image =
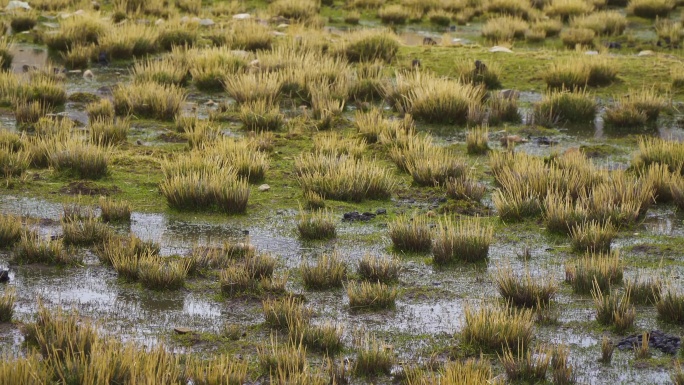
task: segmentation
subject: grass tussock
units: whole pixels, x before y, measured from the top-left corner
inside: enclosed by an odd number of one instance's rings
[[[538,277],[533,277],[527,269],[523,274],[516,274],[509,264],[498,269],[494,276],[494,280],[501,296],[508,302],[518,306],[530,308],[540,305],[548,305],[555,295],[558,289],[556,283],[551,279],[542,279]]]
[[[119,201],[106,197],[101,197],[99,201],[99,205],[101,213],[101,219],[105,222],[130,222],[131,218],[131,212],[132,210],[131,205],[127,200]]]
[[[610,107],[606,109],[604,120],[609,127],[617,129],[641,128],[647,124],[655,122],[666,104],[665,98],[659,94],[655,89],[643,89],[641,90],[632,90],[628,95],[616,97],[614,102]]]
[[[644,278],[638,276],[625,282],[625,290],[630,292],[630,299],[633,304],[644,305],[654,305],[661,300],[663,289],[663,283],[658,277],[650,277]]]
[[[615,61],[604,56],[590,56],[584,55],[561,62],[553,63],[546,71],[543,76],[548,88],[558,90],[580,90],[588,86],[594,87],[605,86],[609,85],[617,80],[618,68]]]
[[[574,124],[589,123],[593,122],[597,109],[596,102],[592,96],[585,91],[570,92],[565,90],[553,91],[545,94],[540,102],[534,105],[534,123],[544,126],[552,126],[557,122],[562,122]]]
[[[0,323],[10,322],[14,313],[14,305],[16,298],[16,292],[14,287],[7,287],[4,291],[0,297]]]
[[[236,100],[238,104],[261,101],[266,103],[266,105],[274,105],[279,99],[281,95],[283,81],[282,76],[279,72],[260,72],[258,73],[247,73],[230,76],[225,79],[225,89],[229,96]]]
[[[335,221],[331,213],[326,210],[319,210],[311,213],[306,213],[302,210],[297,226],[298,232],[302,238],[314,240],[335,238],[336,234],[336,228]]]
[[[594,281],[602,291],[606,291],[613,285],[621,283],[623,278],[623,264],[620,258],[619,252],[615,251],[608,254],[592,254],[586,255],[566,265],[565,277],[565,281],[571,285],[575,293],[586,294],[590,292],[594,287]]]
[[[92,216],[80,219],[63,219],[62,224],[63,240],[64,244],[69,245],[87,246],[101,243],[108,239],[112,234],[112,230],[105,224],[100,221],[99,218]]]
[[[358,262],[357,273],[364,280],[372,282],[381,282],[387,284],[397,281],[401,270],[401,263],[396,259],[389,256],[376,256],[368,253]]]
[[[521,309],[500,305],[483,305],[479,309],[475,309],[470,306],[465,307],[465,324],[460,336],[463,342],[485,352],[503,352],[507,347],[517,352],[518,347],[529,347],[533,336],[534,326],[533,311],[529,309]]]
[[[138,262],[138,269],[137,278],[144,287],[154,290],[176,290],[182,288],[188,273],[189,268],[189,264],[187,260],[166,260],[158,256],[153,256],[148,254],[140,258]]]
[[[160,190],[170,207],[182,210],[207,210],[216,209],[225,213],[242,213],[246,210],[249,197],[249,186],[247,181],[238,177],[235,171],[228,169],[228,171],[212,170],[192,170],[185,172],[169,171],[160,185]]]
[[[179,112],[186,98],[185,91],[174,85],[162,85],[155,82],[140,82],[121,87],[117,87],[113,90],[115,111],[120,115],[136,115],[140,117],[149,118],[168,121],[172,121]]]
[[[636,315],[636,309],[631,303],[629,289],[621,297],[614,291],[609,289],[608,295],[604,295],[598,283],[594,280],[594,286],[592,290],[592,294],[596,311],[596,318],[599,323],[603,325],[612,325],[620,333],[632,328]]]
[[[80,262],[80,257],[75,253],[68,253],[64,248],[62,242],[54,240],[47,240],[32,232],[26,232],[22,234],[20,241],[15,244],[12,256],[14,262],[21,264],[28,264],[39,263],[51,265],[63,265],[76,264]]]
[[[8,215],[0,214],[0,248],[10,248],[21,239],[23,228],[21,219],[17,217],[12,215]]]
[[[617,11],[612,10],[610,11],[600,11],[578,17],[572,19],[571,24],[573,27],[580,28],[584,28],[592,30],[598,35],[605,36],[618,36],[623,34],[627,26],[627,19],[623,14]]]
[[[102,147],[92,144],[83,142],[75,136],[64,141],[57,141],[53,148],[49,149],[48,156],[50,166],[58,173],[69,175],[84,179],[99,179],[109,174],[109,160],[111,152],[111,147]]]
[[[570,229],[571,243],[572,249],[577,252],[604,253],[609,252],[611,243],[617,234],[615,227],[609,222],[603,224],[595,221],[581,223]]]
[[[357,283],[352,281],[348,283],[346,288],[349,301],[349,305],[352,310],[371,310],[390,309],[395,307],[395,300],[398,294],[397,289],[380,282],[375,283],[364,281]]]
[[[674,9],[676,3],[672,0],[630,0],[627,6],[627,12],[632,15],[649,19],[655,19],[659,17],[667,17],[670,12]]]
[[[367,199],[384,199],[388,198],[396,185],[396,181],[387,169],[378,165],[375,161],[330,155],[318,154],[309,154],[298,157],[295,162],[295,168],[298,180],[304,191],[312,191],[327,199],[358,202]]]
[[[534,351],[521,346],[517,348],[515,353],[508,347],[499,358],[509,380],[530,383],[543,382],[546,378],[546,373],[551,363],[552,357],[551,350],[543,346],[537,347]]]
[[[433,245],[433,259],[436,264],[448,264],[456,261],[475,262],[479,262],[483,261],[487,258],[489,250],[489,246],[493,239],[493,226],[484,224],[481,219],[463,219],[459,220],[455,223],[449,218],[444,218],[439,224]]]
[[[427,217],[420,215],[415,215],[411,216],[405,215],[397,217],[394,221],[389,224],[389,235],[395,248],[400,251],[419,252],[426,252],[431,250],[432,246],[433,233],[430,227]]]
[[[131,71],[134,81],[141,83],[157,83],[161,85],[172,86],[182,86],[186,82],[188,74],[188,69],[176,60],[172,58],[168,57],[161,60],[151,59],[136,61]]]
[[[114,105],[111,100],[107,99],[101,99],[95,102],[90,103],[86,106],[86,110],[88,117],[90,121],[99,120],[109,120],[115,118],[115,110]]]
[[[340,53],[350,62],[372,62],[379,60],[389,63],[393,60],[397,53],[399,48],[399,44],[395,35],[388,31],[379,31],[361,30],[350,35],[340,48]]]
[[[395,358],[394,353],[390,347],[385,346],[381,343],[376,338],[365,335],[361,340],[358,347],[356,359],[353,368],[353,372],[362,376],[371,376],[385,374],[389,374],[395,362]]]
[[[278,105],[270,105],[266,100],[257,100],[259,101],[248,102],[240,106],[239,118],[243,123],[245,128],[252,131],[275,131],[281,129],[284,123],[284,117],[280,112]]]
[[[480,202],[488,190],[483,184],[475,180],[475,178],[470,175],[465,175],[459,178],[453,178],[447,181],[446,186],[447,195],[452,198],[460,200],[469,200],[475,202]]]
[[[325,289],[341,287],[343,282],[347,276],[347,267],[340,257],[338,253],[334,252],[331,255],[325,254],[318,258],[315,265],[305,262],[301,264],[301,272],[305,287],[312,289]]]
[[[574,49],[578,47],[593,47],[596,34],[593,30],[586,28],[571,28],[567,30],[560,33],[560,37],[563,43],[567,48]]]
[[[658,317],[663,320],[671,323],[680,324],[684,324],[684,295],[675,291],[673,287],[664,288],[664,289],[660,299],[656,304],[656,309],[658,313]]]
[[[90,120],[89,134],[91,142],[97,145],[102,146],[118,145],[126,142],[129,130],[130,130],[130,121],[127,119],[103,119],[99,118],[94,120]]]
[[[529,27],[528,23],[521,18],[513,16],[502,16],[489,19],[482,27],[481,34],[484,38],[494,43],[504,43],[512,41],[515,39],[523,39]]]
[[[464,124],[468,122],[471,110],[480,107],[483,99],[484,87],[466,84],[446,79],[426,76],[421,81],[416,83],[406,97],[408,112],[417,120],[421,120],[429,123],[452,124]]]
[[[479,155],[486,154],[489,150],[488,142],[488,138],[489,132],[487,127],[478,126],[468,131],[466,138],[466,143],[467,153],[471,155]]]

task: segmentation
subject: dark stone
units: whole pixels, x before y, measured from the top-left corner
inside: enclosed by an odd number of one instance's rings
[[[480,75],[484,74],[487,70],[487,66],[481,61],[480,60],[476,60],[474,63],[475,67],[474,71],[474,75]]]
[[[652,332],[647,333],[649,346],[657,349],[666,354],[676,355],[681,345],[681,340],[679,336],[669,335],[663,332],[656,330],[650,331]],[[641,346],[643,339],[643,334],[634,334],[623,339],[616,344],[616,347],[621,350],[632,349],[636,346]]]
[[[359,212],[353,211],[355,212],[351,212],[345,213],[343,215],[343,221],[351,222],[360,221],[368,221],[372,219],[377,215],[369,212],[365,212],[361,214]]]
[[[109,61],[105,52],[100,52],[98,56],[98,64],[102,66],[106,66],[109,65]]]
[[[610,42],[605,46],[610,49],[620,49],[622,48],[621,43],[617,42]]]
[[[421,63],[419,59],[416,58],[412,60],[412,68],[419,68],[421,67]]]
[[[437,43],[433,38],[429,37],[424,37],[423,41],[423,45],[436,45]]]
[[[534,141],[537,145],[541,145],[548,146],[559,144],[557,143],[559,142],[551,138],[545,136],[537,137],[528,136],[528,140],[530,141]]]
[[[249,235],[249,230],[242,230],[242,234],[245,235]]]
[[[451,32],[455,32],[457,27],[455,26],[457,25],[452,25],[449,27],[449,31]]]
[[[380,208],[376,210],[376,215],[382,215],[387,214],[387,210],[383,208]]]
[[[9,270],[3,269],[1,270],[0,271],[0,283],[5,283],[9,282],[10,278],[9,277]]]

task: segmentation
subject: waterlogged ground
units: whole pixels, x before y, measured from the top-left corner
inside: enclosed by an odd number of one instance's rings
[[[286,207],[272,207],[264,196],[241,217],[170,212],[160,196],[146,205],[137,200],[130,226],[117,227],[116,231],[161,243],[161,255],[186,255],[195,246],[219,244],[224,241],[251,242],[259,251],[271,253],[278,258],[277,274],[289,274],[288,290],[304,296],[309,307],[315,310],[313,323],[334,322],[343,327],[345,347],[350,348],[355,335],[370,330],[395,350],[401,364],[446,360],[464,321],[463,313],[466,306],[480,307],[483,301],[499,301],[491,275],[503,264],[510,263],[518,272],[527,267],[534,276],[553,277],[561,287],[552,307],[558,318],[558,324],[536,327],[536,343],[567,344],[571,350],[570,360],[581,383],[596,384],[613,383],[668,384],[672,358],[655,351],[652,359],[636,362],[632,352],[616,351],[611,366],[599,363],[601,336],[619,337],[596,324],[592,297],[575,295],[564,282],[565,262],[572,258],[567,238],[547,235],[541,222],[530,221],[515,226],[504,224],[494,217],[488,219],[497,226],[487,265],[458,265],[440,269],[431,264],[429,255],[397,255],[404,264],[398,287],[400,291],[395,310],[376,312],[351,312],[344,289],[321,292],[304,290],[298,270],[301,262],[335,250],[346,259],[351,272],[364,253],[393,253],[387,233],[387,222],[402,212],[437,210],[443,205],[432,193],[427,196],[410,191],[389,201],[365,203],[363,209],[385,208],[389,212],[366,223],[348,223],[341,220],[343,212],[354,209],[354,205],[330,202],[335,216],[339,219],[337,239],[327,242],[302,242],[295,231],[298,209],[292,202]],[[82,316],[98,321],[104,332],[148,345],[163,341],[179,351],[227,351],[253,358],[258,344],[268,341],[270,332],[263,324],[261,301],[251,298],[228,299],[221,296],[218,281],[193,277],[179,292],[158,292],[120,281],[112,268],[101,265],[91,251],[79,250],[84,256],[84,266],[60,268],[37,266],[11,266],[11,284],[17,288],[16,323],[0,325],[0,350],[18,352],[22,349],[21,323],[32,321],[39,299],[49,306],[76,308]],[[627,279],[639,274],[652,274],[667,278],[676,286],[684,289],[684,215],[667,204],[652,207],[641,224],[619,235],[612,247],[621,249]],[[542,156],[580,146],[600,168],[626,168],[636,147],[636,137],[604,130],[600,114],[593,127],[562,127],[551,130],[521,126],[491,129],[492,147],[498,147],[497,139],[512,131],[530,140],[517,146],[517,150]],[[31,226],[45,236],[59,236],[62,201],[73,199],[63,193],[66,180],[52,180],[44,186],[2,190],[0,212],[30,217]],[[67,94],[85,92],[108,98],[109,87],[129,79],[128,68],[113,66],[92,68],[96,80],[85,80],[80,73],[67,73]],[[159,139],[159,134],[169,128],[152,122],[133,121],[129,141],[145,151],[174,146]],[[656,329],[680,336],[684,335],[684,327],[658,322],[653,306],[638,306],[635,332]],[[49,61],[46,49],[20,44],[14,48],[14,70],[21,73],[23,65],[42,67]],[[671,113],[662,116],[653,135],[684,140],[684,130],[679,113],[681,105],[675,100]],[[225,100],[225,95],[190,93],[184,113],[204,117],[213,109],[205,102]],[[427,69],[443,70],[439,52],[420,46],[401,52],[405,61],[419,56]],[[441,144],[462,150],[465,132],[451,128],[418,126],[433,133]],[[518,87],[504,75],[503,86],[520,89],[523,115],[541,98],[540,87]],[[411,30],[398,34],[407,46],[419,46],[424,36],[442,39],[442,33]],[[252,189],[252,195],[294,196],[300,191],[294,180],[291,184],[279,184],[264,194]],[[87,123],[84,102],[67,102],[63,113],[80,122]],[[477,37],[477,28],[469,25],[447,35],[465,45]],[[218,336],[226,323],[238,325],[244,334],[238,341],[227,341]],[[476,47],[466,55],[503,62],[507,59]],[[0,111],[0,125],[13,131],[14,119],[10,110]],[[189,338],[176,336],[172,329],[185,326],[195,333]],[[224,134],[241,135],[238,124],[224,124]],[[534,138],[544,136],[558,143],[554,146],[540,145]],[[485,169],[486,157],[471,158],[476,169]],[[9,254],[0,252],[0,267],[7,267]],[[148,191],[156,190],[155,177],[149,176]],[[598,96],[604,106],[612,97],[606,93]],[[529,247],[531,257],[525,261],[520,255]],[[494,209],[488,194],[483,202]],[[619,53],[629,61],[635,54]],[[649,32],[642,31],[640,36],[650,40]],[[485,175],[485,181],[492,188],[491,176]],[[351,348],[341,354],[353,358]],[[391,382],[390,377],[382,377],[379,382]]]

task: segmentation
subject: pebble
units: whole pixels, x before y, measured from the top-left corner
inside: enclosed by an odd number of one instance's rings
[[[0,271],[0,283],[5,283],[9,282],[10,278],[9,277],[9,270],[3,269],[1,270]]]
[[[642,50],[644,51],[640,51],[637,55],[639,57],[650,56],[654,56],[655,54],[655,52],[651,50]]]
[[[192,333],[192,330],[188,328],[182,327],[175,327],[174,330],[177,334],[181,334],[181,335],[185,334]]]
[[[92,80],[94,79],[94,75],[92,71],[90,70],[86,70],[83,74],[83,78],[87,80]]]
[[[210,99],[210,100],[205,103],[206,106],[213,106],[217,104],[216,102]]]
[[[263,184],[259,186],[258,189],[260,192],[264,192],[270,190],[270,186],[267,184]]]
[[[215,22],[211,19],[206,18],[204,19],[200,19],[199,21],[199,25],[204,26],[211,26],[215,25]]]
[[[600,53],[597,51],[586,51],[585,54],[588,55],[597,55]]]
[[[376,210],[376,215],[383,215],[387,214],[387,210],[383,208],[380,208]]]
[[[247,13],[240,13],[242,14],[237,14],[232,17],[235,20],[247,20],[251,18],[251,15]]]

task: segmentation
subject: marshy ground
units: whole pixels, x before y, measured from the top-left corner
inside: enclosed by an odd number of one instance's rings
[[[684,54],[681,4],[666,0],[562,0],[322,1],[114,0],[110,1],[36,0],[24,5],[1,0],[4,31],[0,45],[0,270],[9,269],[9,281],[0,284],[0,384],[67,383],[239,384],[244,383],[591,383],[683,384],[684,349],[674,345],[684,334]],[[633,338],[638,347],[612,350],[625,337],[655,330],[668,334],[668,339]]]

